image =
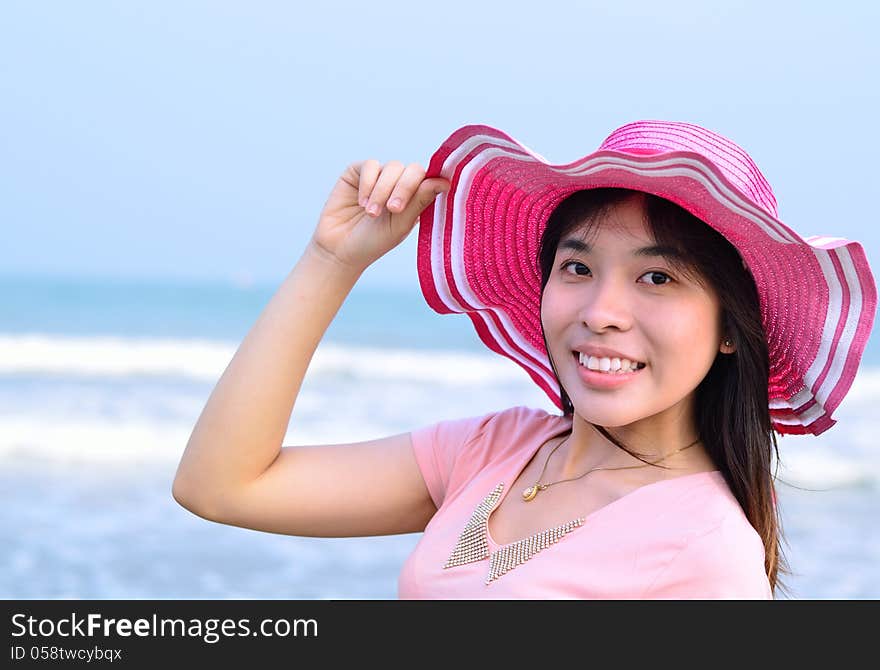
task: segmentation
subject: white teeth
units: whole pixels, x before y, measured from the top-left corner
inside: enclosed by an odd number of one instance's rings
[[[637,369],[639,364],[637,362],[622,358],[616,358],[587,356],[579,351],[579,360],[580,364],[585,366],[589,369],[614,374],[622,374]]]

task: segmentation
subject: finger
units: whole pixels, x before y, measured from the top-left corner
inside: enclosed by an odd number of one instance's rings
[[[362,207],[366,207],[368,199],[381,173],[381,164],[376,159],[369,159],[362,162],[359,169],[358,194],[358,204]]]
[[[370,194],[366,209],[368,214],[375,217],[380,214],[388,199],[390,194],[404,170],[403,164],[399,161],[389,161],[382,169],[381,173]]]
[[[408,205],[410,200],[417,191],[419,186],[424,179],[425,173],[424,169],[417,163],[413,163],[408,165],[398,180],[392,191],[386,204],[387,209],[394,213],[402,212]]]
[[[448,192],[450,185],[447,179],[440,178],[430,178],[421,182],[416,193],[410,200],[405,210],[401,213],[401,218],[407,220],[411,218],[414,220],[427,206],[433,202],[440,193]]]

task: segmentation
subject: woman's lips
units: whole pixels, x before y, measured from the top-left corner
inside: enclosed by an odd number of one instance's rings
[[[619,387],[636,378],[645,368],[638,369],[623,373],[608,373],[591,370],[585,366],[579,363],[579,352],[573,352],[574,361],[577,366],[579,375],[585,384],[594,388],[607,389],[611,389]]]

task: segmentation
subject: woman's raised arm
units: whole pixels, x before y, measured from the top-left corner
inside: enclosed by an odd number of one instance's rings
[[[365,268],[405,239],[421,212],[449,183],[442,179],[425,179],[422,167],[391,162],[382,167],[375,160],[349,165],[329,196],[314,233],[303,254],[251,328],[213,390],[197,422],[179,464],[172,490],[174,498],[184,507],[207,519],[251,528],[298,535],[339,536],[387,534],[420,530],[435,509],[417,469],[408,433],[356,444],[281,448],[281,444],[308,365],[324,333]]]

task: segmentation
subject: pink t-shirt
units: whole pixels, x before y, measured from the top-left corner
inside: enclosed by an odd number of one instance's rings
[[[773,599],[764,567],[764,548],[760,537],[748,520],[719,470],[686,475],[645,485],[585,516],[583,522],[543,542],[531,558],[490,579],[490,565],[510,563],[517,547],[497,545],[488,533],[486,518],[501,502],[530,459],[547,440],[570,430],[572,418],[520,406],[483,416],[443,422],[415,430],[411,434],[415,457],[437,510],[399,575],[399,598],[410,599]]]

